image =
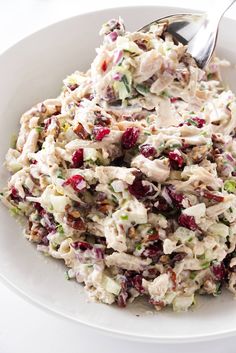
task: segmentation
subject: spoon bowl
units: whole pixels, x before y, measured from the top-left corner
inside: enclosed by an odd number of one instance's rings
[[[199,68],[204,68],[210,60],[215,48],[217,39],[219,23],[223,15],[226,11],[236,0],[221,0],[216,6],[216,8],[213,12],[204,14],[197,14],[185,13],[172,15],[163,17],[152,22],[139,29],[140,32],[147,32],[153,24],[162,24],[166,25],[166,31],[172,35],[178,42],[188,46],[187,51],[195,60]]]

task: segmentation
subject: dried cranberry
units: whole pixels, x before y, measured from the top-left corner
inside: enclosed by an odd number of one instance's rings
[[[149,185],[143,185],[143,180],[139,179],[140,178],[135,178],[135,179],[132,185],[129,185],[128,188],[129,192],[138,199],[144,198],[144,197],[152,195],[154,191],[152,187]]]
[[[139,293],[143,293],[144,291],[144,289],[142,285],[142,275],[138,274],[136,275],[132,278],[132,282],[133,286]]]
[[[171,256],[170,264],[173,268],[175,264],[175,263],[183,260],[187,254],[184,252],[181,252],[177,253],[172,253]]]
[[[150,268],[146,271],[148,272],[148,278],[150,279],[154,279],[160,275],[160,272],[155,268]]]
[[[170,162],[171,166],[173,169],[177,169],[182,168],[184,164],[184,160],[182,156],[178,153],[174,151],[170,151],[168,155]]]
[[[91,250],[93,248],[92,245],[87,242],[78,241],[71,244],[71,246],[75,249],[77,250],[78,249],[82,251]]]
[[[155,306],[157,306],[161,308],[164,308],[165,307],[165,303],[164,302],[160,300],[156,300],[152,298],[149,300],[149,303]]]
[[[205,125],[206,121],[204,119],[197,117],[193,117],[192,119],[191,117],[192,122],[193,120],[197,128],[201,128]]]
[[[79,191],[83,190],[86,186],[84,178],[81,175],[77,174],[67,179],[63,184],[63,186],[67,186],[70,185],[74,190],[78,192]]]
[[[179,98],[177,97],[171,97],[170,99],[171,103],[176,103],[174,102],[178,101]]]
[[[185,125],[189,126],[193,125],[191,126],[196,126],[197,128],[201,128],[205,125],[206,121],[204,119],[197,117],[193,117],[189,118],[185,121],[183,123],[179,124],[179,127],[181,127]]]
[[[134,41],[138,46],[139,48],[145,51],[147,50],[147,45],[145,41],[141,39],[136,40]]]
[[[44,129],[47,130],[52,121],[52,120],[53,119],[49,118],[45,120],[44,123]]]
[[[140,151],[143,156],[147,158],[150,157],[154,156],[157,152],[155,148],[149,144],[145,144],[140,147]]]
[[[78,149],[73,153],[72,158],[73,165],[71,166],[74,168],[80,168],[83,164],[83,152],[84,152],[82,148]]]
[[[196,225],[195,218],[193,216],[185,215],[186,214],[181,214],[178,219],[178,221],[179,225],[180,225],[194,231],[195,230],[198,228],[197,223]]]
[[[191,145],[189,144],[183,143],[182,148],[181,146],[181,151],[185,151],[191,147]]]
[[[136,143],[140,133],[140,130],[136,127],[131,127],[126,129],[122,136],[121,143],[123,148],[125,149],[129,149],[135,146]]]
[[[110,129],[105,127],[100,126],[96,126],[95,128],[94,126],[93,133],[95,140],[100,141],[102,141],[104,137],[110,133]]]
[[[170,186],[166,186],[166,189],[172,201],[175,206],[180,208],[182,207],[182,203],[183,199],[184,199],[183,194],[177,193],[175,191],[173,187],[174,186],[168,185]]]
[[[118,306],[123,308],[126,307],[127,304],[128,294],[126,291],[122,290],[121,291],[118,296],[117,298],[117,302]]]
[[[104,60],[101,66],[102,71],[105,72],[107,69],[107,62]]]
[[[142,254],[143,256],[152,258],[153,257],[157,257],[155,256],[159,255],[160,251],[161,250],[157,247],[153,245],[151,245],[147,248],[146,248]]]
[[[11,199],[15,201],[19,202],[23,199],[19,196],[18,190],[14,187],[11,188],[11,193],[10,195]]]
[[[69,84],[68,87],[71,91],[73,91],[80,86],[76,83],[73,84]]]
[[[161,196],[160,195],[154,205],[157,210],[161,212],[164,212],[169,210],[170,208],[170,207],[166,200]]]
[[[158,233],[154,233],[149,235],[148,236],[147,240],[150,241],[155,241],[159,239],[159,234]]]
[[[161,242],[159,241],[160,242],[156,242],[154,245],[150,245],[143,251],[142,256],[144,257],[148,257],[152,259],[154,261],[158,261],[159,259],[163,254],[163,250]]]
[[[41,215],[45,213],[46,212],[40,204],[41,203],[35,202],[34,205],[34,207]]]
[[[226,271],[225,267],[223,263],[219,263],[221,264],[214,264],[211,268],[212,271],[214,275],[217,280],[222,281],[225,279],[226,275]]]

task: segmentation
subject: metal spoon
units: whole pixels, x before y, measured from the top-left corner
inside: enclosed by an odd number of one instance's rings
[[[166,31],[170,33],[175,39],[183,44],[188,46],[187,52],[195,59],[199,67],[202,68],[209,62],[215,48],[220,20],[226,11],[236,0],[221,0],[212,2],[212,11],[204,14],[193,14],[189,13],[170,15],[156,20],[141,28],[139,31],[143,32],[147,32],[153,24],[162,23],[166,23],[167,27]]]

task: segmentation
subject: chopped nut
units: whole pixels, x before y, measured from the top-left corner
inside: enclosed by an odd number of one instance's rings
[[[130,227],[128,231],[128,236],[132,239],[134,239],[136,236],[136,231],[134,227]]]
[[[77,136],[78,135],[81,139],[87,139],[89,135],[80,122],[76,127],[73,128],[73,130]]]
[[[201,145],[203,146],[197,146],[193,147],[191,153],[189,155],[192,159],[194,163],[199,163],[205,158],[208,151],[208,149],[206,145]]]
[[[81,215],[79,211],[74,209],[74,210],[68,212],[72,217],[77,218],[81,217]]]
[[[159,260],[161,263],[165,264],[169,262],[169,256],[167,255],[162,255]]]

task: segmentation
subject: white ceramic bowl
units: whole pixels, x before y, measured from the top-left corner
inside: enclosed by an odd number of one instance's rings
[[[36,251],[35,247],[24,239],[21,234],[21,230],[5,208],[1,204],[0,211],[0,273],[2,279],[26,298],[47,309],[62,316],[98,329],[128,337],[132,339],[167,342],[193,341],[216,338],[225,335],[236,334],[236,303],[228,292],[220,297],[199,299],[196,309],[187,313],[177,314],[168,310],[150,315],[145,314],[146,306],[142,303],[137,303],[129,306],[125,309],[87,302],[82,286],[71,281],[66,281],[64,277],[64,267],[56,260],[47,259],[41,254]],[[48,97],[56,97],[62,85],[62,80],[67,74],[72,73],[75,69],[86,70],[95,56],[95,49],[99,44],[101,40],[98,35],[101,24],[109,18],[121,16],[125,20],[128,30],[134,30],[159,17],[183,11],[177,8],[151,7],[129,7],[123,8],[111,9],[85,14],[63,21],[39,31],[20,42],[0,56],[0,115],[1,119],[0,140],[0,162],[4,162],[4,156],[8,148],[11,135],[18,130],[20,116],[26,109]],[[232,20],[223,19],[217,49],[219,55],[228,59],[234,63],[236,56],[236,39],[233,35],[236,23]],[[232,68],[224,74],[227,81],[233,86],[236,76]],[[1,186],[5,183],[8,174],[1,168]]]

